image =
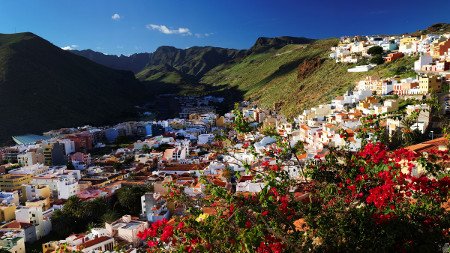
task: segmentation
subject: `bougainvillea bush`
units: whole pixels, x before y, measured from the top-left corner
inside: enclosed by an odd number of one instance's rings
[[[450,178],[442,165],[449,161],[449,151],[437,151],[426,154],[417,154],[405,149],[390,151],[381,142],[368,142],[359,152],[349,152],[341,150],[331,150],[329,154],[323,158],[318,158],[305,166],[303,180],[291,180],[285,168],[294,161],[295,151],[282,144],[288,140],[279,139],[279,148],[266,154],[273,160],[265,159],[253,164],[247,165],[248,172],[265,182],[265,187],[258,193],[239,194],[213,184],[204,176],[201,180],[207,186],[203,197],[193,198],[184,195],[182,187],[170,185],[169,200],[185,210],[184,216],[176,216],[170,221],[164,220],[153,223],[149,229],[139,235],[147,243],[149,252],[299,252],[439,252],[449,240],[450,221],[446,205],[449,198],[449,190]]]

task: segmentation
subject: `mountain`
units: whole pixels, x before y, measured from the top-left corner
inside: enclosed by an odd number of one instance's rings
[[[441,34],[450,33],[450,24],[448,23],[437,23],[430,26],[425,29],[422,30],[418,30],[410,35],[417,36],[428,34]]]
[[[283,36],[281,37],[273,37],[275,38],[262,37],[258,38],[254,44],[248,51],[249,54],[261,53],[270,49],[279,49],[287,45],[292,44],[308,44],[313,42],[316,40],[310,38],[298,37]]]
[[[62,127],[70,127],[85,124],[105,124],[129,118],[134,114],[134,106],[143,100],[141,84],[134,77],[133,72],[114,70],[93,62],[85,58],[63,50],[34,34],[30,33],[19,33],[17,34],[0,34],[0,109],[2,116],[0,123],[0,144],[10,139],[11,135],[31,133],[39,133],[46,130]]]
[[[180,49],[169,46],[162,46],[152,53],[142,53],[125,56],[106,55],[102,53],[91,50],[72,50],[71,52],[84,57],[99,64],[112,68],[117,69],[133,71],[140,80],[145,81],[158,81],[175,84],[184,83],[196,83],[206,72],[215,67],[226,62],[237,59],[245,55],[245,50],[228,49],[216,47],[193,47],[186,49]]]
[[[153,65],[147,67],[136,75],[139,80],[144,80],[150,82],[168,83],[175,84],[181,84],[185,82],[188,83],[195,82],[193,78],[189,75],[183,73],[177,69],[168,64],[163,64],[159,65]]]
[[[187,82],[191,83],[194,80],[199,79],[208,71],[217,66],[226,62],[234,60],[240,57],[244,56],[245,51],[241,50],[220,48],[218,47],[192,47],[187,49],[183,49],[167,46],[162,46],[152,53],[146,67],[136,76],[143,81],[150,81],[158,78],[147,74],[157,66],[165,68],[168,66],[172,67],[168,72],[178,72],[178,76],[182,78],[174,80],[178,82]]]
[[[121,56],[113,55],[108,55],[88,49],[89,50],[71,50],[71,52],[77,55],[82,56],[88,59],[97,63],[114,69],[131,71],[137,73],[143,69],[148,63],[151,53],[139,53],[133,54],[129,56],[119,55]]]
[[[276,39],[259,39],[253,48],[248,51],[254,51],[238,61],[222,64],[211,70],[203,76],[200,82],[205,85],[227,89],[232,88],[241,92],[243,98],[257,102],[262,107],[275,109],[287,116],[292,118],[305,109],[310,108],[321,103],[329,102],[335,97],[341,95],[354,86],[356,81],[367,75],[374,75],[385,77],[401,74],[407,75],[404,70],[412,69],[415,58],[405,57],[391,63],[378,66],[368,72],[360,73],[351,73],[347,72],[349,65],[336,62],[328,57],[331,47],[338,44],[338,39],[308,40],[301,44],[282,43],[273,48],[267,45],[274,43]],[[269,49],[260,50],[265,47]]]

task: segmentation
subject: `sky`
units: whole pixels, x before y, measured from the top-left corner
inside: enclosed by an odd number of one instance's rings
[[[325,38],[349,35],[392,34],[412,32],[438,22],[450,23],[450,0],[379,0],[375,1],[345,0],[215,0],[0,0],[0,33],[32,32],[65,49],[90,49],[108,54],[127,55],[140,52],[153,52],[159,46],[166,45],[184,48],[209,45],[230,48],[245,49],[250,48],[258,37],[291,36],[299,36],[313,38]]]

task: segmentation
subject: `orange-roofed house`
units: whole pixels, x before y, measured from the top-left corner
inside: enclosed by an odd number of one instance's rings
[[[390,53],[385,57],[384,61],[388,63],[394,61],[403,57],[404,55],[404,54],[400,52],[396,52],[394,53]]]
[[[441,151],[448,150],[449,141],[444,137],[443,137],[427,141],[417,144],[406,147],[406,149],[416,152],[421,153],[425,152],[429,152],[432,150],[439,150]]]

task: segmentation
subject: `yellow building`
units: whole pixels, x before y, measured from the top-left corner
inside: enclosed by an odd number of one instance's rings
[[[399,48],[399,52],[405,53],[410,54],[408,53],[413,53],[417,52],[417,48],[418,38],[414,37],[407,37],[400,39]]]
[[[368,97],[358,103],[357,109],[361,110],[369,108],[372,105],[376,103],[378,103],[379,100],[376,97],[372,96],[370,97]]]
[[[0,205],[0,222],[8,222],[15,219],[15,215],[16,205],[12,204],[8,204],[10,205]]]
[[[7,174],[0,176],[0,190],[3,191],[9,191],[20,190],[23,183],[24,184],[29,184],[32,179],[32,175],[26,174]]]
[[[25,206],[28,207],[41,207],[44,211],[49,209],[50,207],[50,199],[48,196],[47,198],[37,199],[32,200],[28,201],[25,202]]]
[[[43,199],[50,198],[51,196],[51,190],[49,186],[47,185],[37,185],[25,184],[21,186],[21,194],[22,192],[21,199],[20,199],[22,203],[24,203],[31,200],[38,199]]]
[[[431,75],[433,76],[419,76],[419,89],[421,94],[428,94],[432,92],[432,91],[437,92],[441,92],[441,80],[437,76]]]

